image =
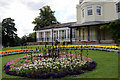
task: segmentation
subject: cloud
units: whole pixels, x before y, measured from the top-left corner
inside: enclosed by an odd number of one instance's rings
[[[52,9],[55,10],[56,13],[55,14],[58,20],[59,21],[63,23],[68,22],[72,22],[76,21],[76,5],[78,4],[78,0],[55,0],[50,3],[48,4],[50,4]],[[71,15],[73,19],[70,19],[70,17]]]
[[[76,21],[76,5],[78,4],[78,0],[0,0],[0,22],[5,18],[12,17],[10,18],[15,19],[15,22],[16,26],[14,26],[18,29],[17,34],[18,32],[18,36],[22,37],[24,35],[28,33],[34,32],[33,31],[33,29],[35,25],[32,24],[32,22],[35,18],[35,17],[39,16],[39,9],[46,5],[49,5],[54,12],[55,10],[55,15],[58,21],[62,23],[68,22],[72,22]]]
[[[16,26],[14,27],[16,27],[18,31],[17,30],[18,36],[22,37],[24,34],[28,33],[33,32],[34,25],[32,24],[32,20],[33,21],[36,16],[37,18],[37,16],[39,12],[37,11],[33,11],[29,9],[29,7],[23,4],[18,0],[14,1],[13,2],[8,4],[8,5],[5,6],[7,7],[1,7],[0,5],[0,9],[2,13],[3,14],[0,14],[1,17],[2,15],[2,19],[9,17],[13,18],[14,20],[15,18],[15,22]]]
[[[22,4],[26,5],[26,6],[32,10],[38,10],[44,6],[45,6],[48,0],[21,0]]]

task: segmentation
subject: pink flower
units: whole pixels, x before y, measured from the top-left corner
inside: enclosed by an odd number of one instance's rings
[[[85,60],[85,58],[86,57],[82,56],[82,60]],[[81,57],[80,56],[80,58],[81,58]]]
[[[10,62],[9,65],[10,63],[10,65],[14,63]]]
[[[10,65],[10,62],[8,62],[7,65]]]
[[[82,55],[77,55],[80,56]]]
[[[70,56],[74,56],[76,54],[67,54]]]
[[[42,60],[40,59],[42,58],[38,57],[39,60]]]
[[[8,69],[11,71],[12,71],[12,68]]]
[[[13,66],[12,64],[11,68],[15,67]]]
[[[24,56],[24,58],[27,58],[27,56]]]
[[[91,58],[87,58],[88,61],[92,62],[93,60]]]
[[[59,55],[59,57],[64,58],[66,58],[66,55]]]

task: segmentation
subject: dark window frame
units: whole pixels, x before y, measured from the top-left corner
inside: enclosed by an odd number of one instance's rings
[[[116,5],[116,12],[119,13],[120,13],[120,3],[119,1]]]
[[[94,7],[90,6],[88,7],[87,8],[87,16],[92,16],[93,14],[93,8]]]

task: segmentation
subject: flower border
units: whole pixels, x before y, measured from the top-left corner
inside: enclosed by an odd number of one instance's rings
[[[91,70],[95,69],[96,65],[96,63],[92,60],[90,64],[86,66],[82,69],[78,69],[74,71],[67,70],[67,71],[62,72],[58,72],[54,73],[56,72],[44,73],[39,73],[39,74],[35,72],[31,73],[27,73],[21,72],[23,73],[18,73],[15,71],[10,71],[10,65],[6,64],[4,67],[5,73],[11,75],[24,77],[33,78],[42,79],[46,79],[51,77],[54,78],[58,78],[65,77],[67,75],[78,75],[84,73],[88,71],[93,71]],[[20,59],[24,58],[25,57],[21,57]],[[90,59],[91,59],[91,58],[90,57]],[[8,61],[8,63],[9,63],[9,62]]]

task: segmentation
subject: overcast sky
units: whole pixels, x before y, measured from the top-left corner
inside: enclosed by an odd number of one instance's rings
[[[12,17],[10,18],[15,19],[15,25],[16,23],[15,27],[16,27],[18,31],[17,32],[18,36],[21,37],[26,34],[34,32],[33,31],[33,29],[35,25],[31,23],[33,22],[31,21],[33,21],[35,17],[39,16],[39,9],[43,7],[44,6],[49,5],[54,12],[55,10],[55,16],[59,22],[64,23],[68,22],[72,22],[76,21],[76,6],[79,2],[79,0],[0,0],[0,21],[1,23],[4,18]]]

